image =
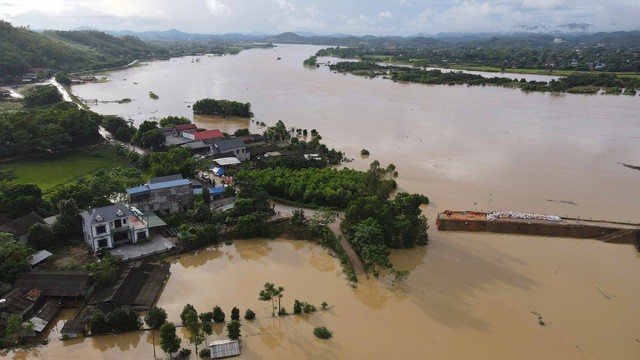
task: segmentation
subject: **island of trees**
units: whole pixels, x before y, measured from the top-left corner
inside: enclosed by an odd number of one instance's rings
[[[506,77],[493,77],[489,78],[479,75],[456,71],[447,72],[435,69],[431,70],[418,67],[413,67],[385,65],[370,61],[359,61],[355,62],[339,62],[328,66],[334,71],[372,78],[379,76],[386,77],[394,81],[446,85],[490,85],[521,89],[527,91],[582,93],[595,94],[604,89],[606,94],[613,94],[636,95],[636,88],[640,88],[640,78],[632,77],[622,77],[612,73],[576,73],[547,82],[541,81],[527,81],[523,78],[519,80]]]
[[[251,103],[243,103],[235,101],[211,99],[212,98],[205,98],[197,101],[192,105],[193,114],[204,115],[232,116],[245,117],[252,117],[251,107]]]

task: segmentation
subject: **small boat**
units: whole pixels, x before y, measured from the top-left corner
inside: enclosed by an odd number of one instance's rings
[[[281,57],[277,57],[277,60],[281,60]]]

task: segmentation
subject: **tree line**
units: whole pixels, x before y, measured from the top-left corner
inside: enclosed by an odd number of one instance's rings
[[[253,116],[250,103],[243,103],[224,99],[220,100],[208,98],[197,100],[193,105],[192,108],[194,114],[209,115],[230,116],[249,117]]]
[[[421,68],[396,66],[386,66],[366,61],[358,62],[341,62],[330,65],[331,69],[340,72],[347,72],[355,75],[371,77],[387,76],[394,81],[412,82],[429,84],[450,85],[490,85],[514,88],[519,88],[526,91],[569,92],[582,87],[593,87],[596,92],[601,88],[626,88],[633,92],[628,95],[635,95],[635,88],[640,87],[640,79],[629,77],[620,77],[615,74],[598,73],[590,74],[577,73],[548,82],[532,80],[528,82],[523,78],[519,80],[505,77],[493,77],[489,78],[479,75],[471,74],[460,71],[445,72],[435,69],[430,70]]]
[[[366,61],[378,61],[382,58],[388,61],[407,63],[423,67],[475,66],[498,68],[554,70],[558,69],[582,71],[589,71],[600,65],[605,66],[595,70],[606,72],[640,72],[638,53],[629,48],[623,47],[581,47],[578,52],[574,46],[555,45],[544,48],[531,48],[510,45],[502,48],[490,48],[474,46],[466,47],[456,47],[449,44],[434,47],[420,46],[412,46],[412,44],[398,44],[397,49],[389,49],[383,46],[369,46],[332,48],[320,49],[315,56],[332,56],[336,57],[358,59]]]
[[[41,109],[7,114],[0,118],[0,157],[9,157],[28,154],[53,152],[96,143],[102,139],[99,133],[99,127],[102,117],[94,112],[78,109],[65,103],[60,103],[59,106],[49,109]]]

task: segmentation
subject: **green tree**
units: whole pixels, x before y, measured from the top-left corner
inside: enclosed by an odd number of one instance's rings
[[[189,338],[189,342],[195,345],[196,353],[197,353],[198,346],[204,342],[205,338],[204,334],[202,330],[202,326],[198,318],[198,316],[194,309],[186,315],[185,322],[185,326],[190,334]]]
[[[398,283],[404,280],[410,275],[410,271],[406,270],[404,271],[402,270],[392,269],[391,272],[394,276],[394,282]]]
[[[211,194],[209,188],[205,186],[206,187],[203,187],[201,196],[202,198],[203,203],[208,207],[211,201]]]
[[[183,325],[187,324],[186,323],[186,317],[191,311],[195,311],[195,307],[192,305],[188,303],[183,307],[183,309],[180,315],[181,320]]]
[[[0,242],[0,282],[11,284],[23,273],[30,270],[31,266],[29,261],[35,250],[31,247],[25,244],[11,240],[7,240]],[[7,235],[14,237],[9,234],[3,234],[2,238],[9,238]]]
[[[9,183],[18,178],[17,177],[15,173],[15,170],[11,168],[7,168],[9,169],[0,169],[0,191],[4,191],[7,187]]]
[[[162,118],[159,122],[160,126],[162,127],[166,127],[179,125],[186,124],[190,124],[191,122],[190,120],[184,117],[172,116],[168,116],[164,118]]]
[[[156,150],[161,148],[164,144],[165,140],[165,136],[160,129],[154,129],[144,133],[138,138],[138,142],[140,146],[144,148]]]
[[[62,85],[66,86],[70,86],[71,84],[71,80],[68,75],[64,72],[57,72],[55,76],[55,80]]]
[[[232,134],[237,137],[240,136],[246,136],[250,135],[250,132],[248,128],[241,128],[243,129],[238,129]]]
[[[42,198],[42,191],[36,184],[14,184],[7,187],[0,198],[0,213],[7,213],[16,218],[21,217],[33,211],[36,211],[41,208],[43,203]]]
[[[149,309],[147,314],[145,317],[145,322],[149,328],[154,329],[158,329],[165,323],[167,318],[167,314],[165,310],[159,307],[154,306]]]
[[[189,150],[179,147],[175,147],[164,153],[155,152],[150,155],[149,162],[151,172],[156,176],[173,175],[171,174],[181,173],[183,177],[188,178],[192,177],[195,173],[197,162],[193,159]]]
[[[315,336],[321,339],[328,339],[332,337],[332,332],[330,331],[325,327],[316,327],[313,332]]]
[[[108,284],[114,282],[118,278],[117,263],[117,259],[109,252],[105,252],[102,258],[95,262],[86,265],[85,269],[91,273],[91,276],[97,286],[100,287]]]
[[[240,338],[241,334],[241,325],[238,321],[234,320],[233,320],[227,324],[228,337],[233,340],[236,340]]]
[[[160,328],[160,345],[162,350],[166,353],[170,355],[178,351],[180,348],[181,341],[176,334],[176,329],[175,325],[169,322],[165,322]]]
[[[100,309],[95,309],[89,321],[89,327],[90,331],[94,334],[102,334],[107,333],[111,330],[104,314]]]
[[[376,277],[378,277],[380,269],[384,269],[391,268],[391,264],[389,259],[390,253],[389,249],[384,245],[366,245],[363,250],[361,254],[363,259],[370,267],[373,271]]]
[[[210,335],[211,335],[213,331],[213,327],[211,322],[202,322],[202,329],[205,334]]]
[[[58,91],[56,87],[52,85],[44,85],[40,86],[35,86],[28,90],[25,95],[23,101],[26,107],[32,107],[48,105],[63,101],[62,95]]]
[[[132,142],[136,144],[141,144],[141,139],[144,134],[153,130],[155,130],[159,129],[158,124],[157,122],[147,120],[140,124],[136,133],[133,137]]]
[[[247,309],[245,312],[244,319],[247,320],[251,320],[255,319],[255,314],[251,309]]]
[[[236,307],[234,307],[231,312],[231,319],[237,321],[240,319],[240,310]]]
[[[298,314],[302,313],[302,303],[298,300],[296,299],[294,302],[293,308],[294,314]]]
[[[53,239],[54,235],[53,230],[48,225],[40,223],[34,223],[28,230],[28,239],[31,244],[37,249],[43,249],[47,247],[53,243]]]
[[[225,314],[219,306],[215,306],[213,309],[213,321],[216,323],[221,323],[225,322],[226,315]]]
[[[74,199],[63,199],[58,202],[57,207],[59,212],[56,218],[56,221],[52,227],[53,231],[59,239],[66,237],[72,236],[76,234],[80,234],[79,210]]]
[[[274,283],[268,282],[264,284],[264,289],[260,291],[259,296],[259,300],[264,301],[271,301],[272,305],[272,316],[275,316],[275,300],[278,299],[278,314],[280,311],[280,301],[283,296],[284,288],[280,286],[281,287],[276,287]]]

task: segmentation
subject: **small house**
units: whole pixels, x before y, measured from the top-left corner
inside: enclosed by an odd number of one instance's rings
[[[150,236],[148,223],[144,219],[141,213],[134,214],[131,210],[124,205],[120,204],[117,204],[95,209],[89,209],[80,213],[83,220],[82,225],[85,241],[93,251],[97,251],[103,248],[112,248],[131,243],[137,243],[139,239],[143,239]]]
[[[36,212],[32,212],[28,214],[16,219],[10,219],[3,217],[0,221],[0,232],[6,232],[14,235],[15,239],[20,242],[24,243],[28,243],[28,231],[30,227],[36,223],[45,223],[43,219]]]
[[[214,141],[212,147],[212,151],[215,157],[232,156],[236,157],[239,161],[245,161],[250,159],[250,154],[246,147],[245,143],[241,140],[237,139],[230,139],[226,140],[218,140]]]
[[[192,132],[188,132],[182,131],[181,134],[182,137],[195,141],[206,140],[210,139],[223,138],[224,136],[219,130],[215,129],[213,130],[202,131]]]
[[[215,359],[237,356],[241,355],[240,354],[240,346],[238,340],[217,340],[219,341],[214,341],[209,344],[210,350],[210,358]]]

